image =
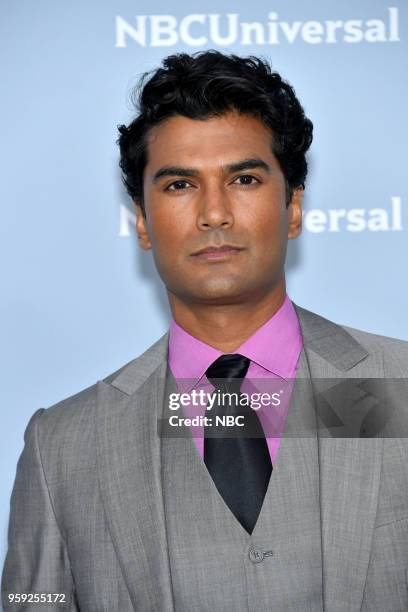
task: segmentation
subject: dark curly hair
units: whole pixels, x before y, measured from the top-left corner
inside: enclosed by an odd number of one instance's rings
[[[133,94],[133,100],[139,113],[128,126],[123,125],[117,126],[120,133],[117,143],[120,148],[120,165],[124,184],[133,201],[140,205],[144,214],[143,181],[143,172],[147,162],[146,135],[151,128],[171,116],[180,115],[190,118],[203,120],[233,110],[259,118],[272,132],[271,146],[286,179],[287,203],[289,203],[294,188],[304,185],[307,173],[306,153],[312,141],[313,124],[306,116],[294,90],[277,72],[273,72],[267,61],[254,56],[242,57],[235,55],[226,55],[214,49],[191,54],[181,53],[167,56],[160,67],[152,73],[144,73]]]

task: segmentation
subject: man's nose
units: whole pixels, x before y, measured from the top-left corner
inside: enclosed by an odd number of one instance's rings
[[[214,229],[218,227],[227,228],[233,225],[234,220],[231,203],[230,199],[222,186],[211,186],[204,189],[200,197],[197,219],[197,226],[202,230]]]

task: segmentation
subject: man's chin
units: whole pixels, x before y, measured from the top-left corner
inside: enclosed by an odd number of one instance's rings
[[[191,291],[190,300],[196,303],[226,305],[240,303],[248,300],[250,293],[246,287],[216,287],[212,286],[208,287],[202,286],[192,293]]]

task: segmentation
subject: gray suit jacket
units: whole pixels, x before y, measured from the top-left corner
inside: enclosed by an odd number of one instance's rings
[[[19,461],[11,502],[8,552],[2,578],[2,589],[11,592],[66,593],[71,597],[67,610],[123,612],[134,610],[164,612],[174,610],[161,482],[160,441],[157,435],[157,420],[161,414],[167,366],[167,333],[143,354],[107,378],[46,410],[40,409],[32,416],[25,433],[25,446]],[[323,610],[349,612],[360,610],[393,611],[408,610],[408,445],[400,418],[406,416],[406,397],[399,391],[384,400],[381,389],[362,391],[361,380],[375,381],[408,378],[408,343],[341,327],[297,306],[304,343],[297,377],[312,381],[318,426],[322,552]],[[345,393],[354,395],[352,415],[345,407],[343,392],[333,393],[333,379],[353,381]],[[386,400],[390,413],[401,416],[381,421],[381,407]],[[376,431],[370,432],[372,420],[364,418],[374,407]],[[10,609],[51,610],[50,606],[29,606]]]

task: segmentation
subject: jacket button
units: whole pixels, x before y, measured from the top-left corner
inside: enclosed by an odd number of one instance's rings
[[[252,563],[260,563],[262,562],[264,558],[264,552],[258,549],[251,548],[249,551],[249,558]]]

